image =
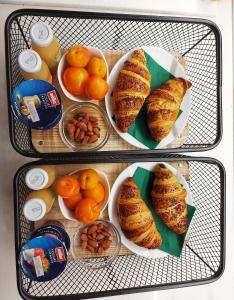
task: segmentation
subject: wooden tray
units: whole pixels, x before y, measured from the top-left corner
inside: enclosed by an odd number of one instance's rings
[[[57,172],[57,176],[68,174],[81,168],[94,168],[99,169],[106,174],[110,184],[110,189],[118,176],[126,167],[130,165],[129,163],[116,163],[114,164],[81,164],[83,165],[76,164],[70,165],[72,164],[64,165],[55,165],[56,170]],[[50,220],[55,220],[60,222],[64,225],[65,229],[69,235],[72,243],[72,239],[80,223],[65,219],[64,218],[60,210],[57,199],[56,199],[54,204],[50,212],[43,219],[35,223],[35,229],[41,226],[45,223]],[[180,172],[188,183],[189,185],[189,166],[188,162],[184,161],[178,162],[170,162],[170,164]],[[124,246],[122,244],[119,255],[132,255],[133,253]],[[102,216],[103,219],[108,219],[108,208],[106,208]],[[72,260],[71,250],[69,253],[69,259]]]
[[[64,152],[72,152],[62,141],[60,137],[58,125],[53,128],[45,131],[41,131],[32,129],[31,134],[32,143],[34,147],[37,151],[41,153]],[[138,148],[129,144],[125,141],[115,132],[114,128],[111,127],[110,136],[106,144],[100,151],[123,150],[137,150]],[[120,57],[126,53],[126,51],[115,51],[103,50],[110,72],[115,64],[119,59]],[[166,148],[177,148],[181,146],[187,138],[188,134],[188,124],[187,124],[179,137],[167,146]],[[71,100],[65,96],[61,89],[56,76],[54,76],[53,84],[54,84],[60,93],[63,103],[63,110],[77,102]],[[174,51],[170,51],[172,55],[174,55],[184,68],[186,69],[186,64],[182,56],[178,52]],[[99,104],[105,111],[105,105],[104,101],[95,101],[96,104]]]

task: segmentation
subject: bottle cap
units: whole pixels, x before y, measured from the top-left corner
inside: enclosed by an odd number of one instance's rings
[[[30,36],[31,38],[33,43],[40,47],[46,47],[52,42],[53,38],[53,33],[51,29],[46,23],[38,22],[32,25],[30,29]]]
[[[31,199],[26,201],[26,202],[24,206],[23,211],[25,218],[29,220],[30,221],[37,221],[43,218],[46,212],[46,205],[44,201],[38,198],[33,198]]]
[[[40,71],[41,70],[42,62],[42,61],[38,53],[33,50],[29,49],[27,49],[20,53],[18,60],[19,65],[22,70],[28,73],[36,73]]]
[[[30,170],[26,173],[25,180],[26,184],[30,189],[35,190],[39,190],[45,188],[49,180],[48,175],[46,171],[40,168],[34,168]]]

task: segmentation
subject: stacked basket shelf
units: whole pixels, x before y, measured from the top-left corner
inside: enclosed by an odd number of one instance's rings
[[[28,280],[17,267],[17,277],[19,292],[24,299],[43,299],[48,296],[54,299],[85,298],[178,287],[204,283],[217,279],[222,274],[224,267],[225,199],[225,171],[218,161],[206,158],[194,158],[178,155],[168,155],[167,153],[208,150],[216,146],[221,138],[221,39],[219,31],[214,24],[206,20],[177,18],[89,13],[36,10],[20,10],[10,15],[6,23],[6,51],[9,111],[10,137],[15,150],[25,156],[48,159],[31,163],[20,168],[16,174],[14,182],[14,189],[16,252],[16,259],[21,245],[29,238],[34,226],[23,217],[22,208],[25,196],[29,192],[23,179],[28,168],[36,165],[49,164],[77,169],[78,165],[85,163],[92,167],[102,164],[101,168],[119,172],[130,163],[138,161],[172,162],[177,164],[179,169],[185,162],[188,166],[188,179],[197,211],[194,218],[189,240],[179,259],[171,256],[159,259],[149,259],[123,252],[108,268],[97,270],[88,270],[80,268],[74,260],[70,260],[64,273],[56,279],[48,283],[33,282]],[[13,88],[22,81],[17,62],[17,57],[22,50],[30,47],[29,31],[31,24],[40,20],[49,24],[60,41],[62,48],[66,49],[76,42],[106,50],[109,53],[116,53],[137,47],[150,45],[160,47],[178,54],[183,58],[186,64],[188,78],[193,83],[192,94],[193,101],[184,144],[175,143],[167,149],[149,150],[135,150],[129,147],[113,134],[113,141],[108,148],[95,152],[83,152],[82,156],[72,152],[64,152],[52,142],[50,147],[44,147],[46,140],[36,139],[31,130],[16,119],[11,111],[10,100]],[[37,147],[33,140],[37,141],[41,147]]]

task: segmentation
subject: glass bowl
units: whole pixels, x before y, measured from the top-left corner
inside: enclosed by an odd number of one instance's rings
[[[88,103],[83,102],[70,106],[63,114],[59,124],[59,132],[62,140],[65,145],[73,151],[92,151],[101,149],[106,143],[109,137],[110,133],[110,124],[106,114],[104,110],[99,106],[93,103],[87,102]],[[71,122],[75,118],[76,118],[79,113],[87,113],[89,116],[96,117],[98,121],[98,126],[100,129],[100,136],[96,142],[88,144],[83,144],[73,139],[69,138],[66,128],[67,124]]]
[[[103,268],[111,264],[117,256],[120,250],[121,243],[121,239],[118,231],[114,225],[108,221],[101,220],[97,220],[91,224],[85,225],[81,225],[76,232],[73,237],[72,246],[72,254],[74,259],[78,262],[81,267],[92,269],[96,269]],[[87,249],[83,250],[81,246],[82,242],[81,243],[80,237],[84,228],[88,226],[95,225],[99,224],[100,222],[109,228],[110,235],[110,239],[112,240],[111,246],[101,254],[96,253],[92,253]]]

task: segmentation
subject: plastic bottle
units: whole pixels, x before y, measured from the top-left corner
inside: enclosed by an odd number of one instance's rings
[[[50,211],[53,205],[55,198],[55,196],[51,189],[41,189],[43,190],[34,191],[29,194],[26,198],[26,201],[24,206],[23,211],[25,218],[29,220],[30,221],[37,221],[42,219],[45,215],[47,213]]]
[[[18,58],[19,68],[20,66],[22,76],[23,76],[25,80],[34,79],[39,79],[47,81],[52,84],[52,76],[50,72],[49,68],[46,63],[42,60],[38,53],[33,50],[29,49],[22,52],[21,52]]]
[[[46,166],[42,166],[35,168],[30,169],[26,174],[25,179],[26,184],[30,189],[34,190],[38,190],[47,188],[51,187],[54,182],[56,178],[56,171],[54,166],[48,165]]]
[[[51,70],[55,70],[61,57],[61,49],[58,41],[50,27],[45,23],[41,22],[37,22],[32,25],[30,29],[30,36],[32,40],[32,49],[34,49],[47,64],[48,66]]]

